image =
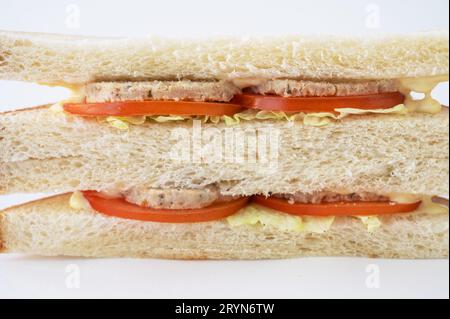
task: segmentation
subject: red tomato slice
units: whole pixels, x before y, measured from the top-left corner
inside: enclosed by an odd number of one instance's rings
[[[127,219],[166,223],[188,223],[212,221],[227,217],[236,213],[247,204],[248,198],[241,198],[236,200],[214,204],[205,208],[197,209],[174,210],[145,208],[128,202],[121,198],[109,197],[96,191],[84,191],[83,194],[93,209],[106,215]]]
[[[359,216],[380,215],[401,213],[405,213],[413,211],[417,209],[422,202],[419,202],[402,204],[393,202],[341,202],[317,204],[308,204],[298,203],[290,204],[287,200],[273,197],[258,196],[253,197],[254,202],[263,206],[279,211],[291,214],[298,215],[325,216]]]
[[[213,116],[232,115],[241,111],[243,107],[239,105],[228,103],[204,102],[182,101],[127,101],[123,102],[97,103],[68,103],[63,106],[65,111],[74,114],[84,116],[127,116],[150,115],[178,115],[193,116],[198,115]]]
[[[260,95],[251,93],[237,94],[231,102],[248,108],[271,111],[296,112],[333,112],[337,108],[381,109],[391,108],[404,102],[404,95],[398,92],[386,93],[368,95],[363,95],[339,97],[334,96],[328,97],[283,97],[271,95]]]

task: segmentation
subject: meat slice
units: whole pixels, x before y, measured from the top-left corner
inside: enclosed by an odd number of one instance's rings
[[[128,101],[161,100],[188,101],[217,102],[228,102],[237,94],[241,92],[240,88],[231,81],[223,81],[207,82],[184,80],[178,81],[153,81],[131,82],[98,82],[85,84],[84,90],[86,97],[86,102],[93,103]],[[287,97],[341,96],[364,95],[398,91],[397,81],[393,80],[367,81],[361,82],[337,82],[294,80],[284,80],[276,79],[259,81],[260,85],[251,86],[246,89],[258,94],[272,94]]]
[[[121,193],[125,200],[140,206],[159,209],[193,209],[206,207],[216,203],[232,200],[235,197],[222,195],[219,188],[213,184],[204,188],[198,189],[186,189],[178,188],[160,189],[143,186],[135,186]],[[303,193],[299,192],[292,194],[273,194],[274,197],[286,199],[292,203],[307,203],[314,204],[338,202],[377,201],[389,201],[389,197],[367,192],[342,194],[328,191],[320,191],[312,193]]]
[[[136,204],[140,206],[161,209],[191,209],[207,207],[217,202],[221,202],[231,200],[232,197],[221,195],[218,188],[214,186],[210,186],[202,189],[181,189],[177,188],[167,189],[156,189],[143,186],[134,187],[126,191],[122,194],[128,202]]]
[[[178,101],[182,100],[191,101],[206,101],[227,102],[231,100],[235,94],[239,93],[241,90],[229,82],[225,81],[211,82],[199,82],[185,80],[181,81],[154,81],[132,82],[103,82],[89,83],[85,85],[86,102],[91,103],[126,101],[161,100],[173,100]]]
[[[287,97],[341,96],[363,95],[374,94],[398,91],[398,86],[395,80],[366,81],[362,82],[324,82],[306,81],[302,80],[298,81],[294,80],[272,80],[251,88],[252,92],[259,94],[272,94]]]
[[[321,192],[307,193],[283,194],[279,194],[273,195],[276,197],[286,199],[293,203],[305,203],[318,204],[322,203],[343,202],[373,201],[379,202],[384,201],[389,201],[389,198],[385,196],[367,192],[342,194],[326,191],[319,191]]]

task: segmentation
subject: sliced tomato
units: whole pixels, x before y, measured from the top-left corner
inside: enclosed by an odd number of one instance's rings
[[[283,97],[272,95],[263,95],[247,93],[236,95],[231,102],[248,108],[271,111],[281,111],[289,113],[296,112],[333,112],[337,108],[381,109],[391,108],[404,102],[404,95],[398,92],[386,93],[367,95],[362,95],[339,97],[334,96],[326,97]]]
[[[188,223],[212,221],[224,218],[236,213],[247,204],[249,198],[241,198],[236,200],[214,204],[205,208],[197,209],[172,210],[164,209],[155,209],[142,207],[128,202],[122,198],[110,197],[95,191],[84,191],[83,194],[93,209],[106,215],[127,219],[167,223]]]
[[[254,196],[253,201],[258,204],[279,211],[291,214],[298,215],[325,216],[360,216],[379,215],[403,213],[411,212],[417,209],[421,202],[409,203],[403,204],[392,202],[338,202],[334,203],[312,204],[297,203],[291,204],[287,200],[273,197]]]
[[[64,110],[70,113],[83,116],[127,116],[150,115],[180,115],[191,116],[200,115],[213,116],[232,115],[241,111],[243,108],[242,106],[230,103],[206,102],[182,101],[124,101],[126,102],[91,103],[69,103],[64,105]]]

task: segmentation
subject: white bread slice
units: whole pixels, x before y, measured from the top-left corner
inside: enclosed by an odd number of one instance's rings
[[[192,123],[147,123],[143,125],[131,126],[129,131],[121,131],[106,124],[100,124],[94,119],[88,119],[52,112],[45,107],[31,110],[0,114],[0,193],[51,191],[64,192],[87,189],[103,191],[113,188],[124,189],[143,184],[154,188],[170,188],[174,187],[197,188],[216,183],[225,195],[248,195],[273,192],[284,193],[304,192],[309,193],[320,190],[381,193],[390,192],[411,193],[425,195],[448,195],[449,161],[449,124],[448,109],[444,108],[440,114],[376,115],[351,116],[323,127],[306,126],[301,122],[289,123],[285,121],[253,121],[242,123],[238,128],[256,129],[269,126],[280,131],[278,154],[275,168],[263,163],[236,162],[198,163],[172,160],[168,155],[179,139],[170,139],[173,128],[183,128],[192,133]],[[203,124],[203,127],[215,127],[222,133],[227,127],[223,124]]]
[[[246,78],[341,79],[386,79],[408,77],[417,77],[448,74],[449,45],[447,31],[375,36],[344,37],[338,36],[303,36],[236,38],[220,38],[201,40],[189,40],[150,38],[138,39],[110,38],[98,38],[4,31],[0,31],[0,79],[4,79],[57,84],[68,84],[116,80],[164,80],[191,79],[204,80]]]
[[[97,257],[133,257],[187,259],[253,259],[282,258],[306,256],[362,256],[392,258],[448,258],[448,214],[401,214],[381,217],[382,226],[370,234],[360,220],[353,217],[337,217],[330,230],[322,234],[289,232],[257,225],[232,227],[224,220],[203,223],[181,224],[171,224],[135,221],[110,217],[88,210],[74,210],[69,205],[69,195],[63,195],[0,211],[0,247],[5,252],[20,252],[41,255],[59,255]]]

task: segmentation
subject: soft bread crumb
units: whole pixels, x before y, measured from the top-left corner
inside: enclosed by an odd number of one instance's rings
[[[192,123],[148,123],[132,127],[125,133],[107,125],[101,125],[97,121],[50,112],[43,108],[22,112],[13,112],[0,115],[0,193],[25,192],[52,190],[63,192],[87,189],[100,191],[117,188],[124,190],[140,184],[155,188],[199,188],[216,183],[223,195],[248,195],[273,192],[281,193],[312,192],[326,190],[340,192],[406,193],[427,195],[448,194],[449,166],[449,145],[448,138],[449,122],[448,111],[445,107],[440,114],[374,115],[351,116],[323,127],[306,126],[299,122],[291,123],[280,121],[254,121],[242,123],[238,128],[251,130],[268,128],[279,130],[279,152],[275,168],[265,163],[237,163],[232,161],[215,163],[196,163],[172,160],[168,155],[178,140],[170,138],[173,128],[182,128],[192,133]],[[214,127],[223,132],[228,126],[220,124],[203,124],[202,127]]]

